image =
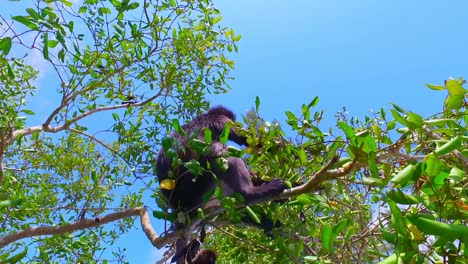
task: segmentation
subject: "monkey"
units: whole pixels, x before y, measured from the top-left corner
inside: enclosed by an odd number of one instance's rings
[[[174,256],[175,259],[183,259],[184,262],[190,264],[215,264],[217,259],[217,253],[212,250],[208,249],[204,249],[200,250],[201,244],[203,242],[193,238],[183,251],[178,252],[179,255]]]
[[[215,264],[217,259],[217,256],[215,252],[211,250],[207,249],[202,249],[204,250],[199,251],[195,258],[191,260],[191,264]]]
[[[242,158],[236,157],[225,157],[228,165],[226,171],[220,168],[215,159],[224,157],[227,152],[227,146],[220,142],[220,137],[226,126],[230,125],[228,139],[242,146],[248,146],[246,137],[238,132],[235,122],[236,118],[233,112],[223,106],[216,106],[182,126],[184,133],[172,132],[169,136],[176,149],[177,157],[184,162],[188,162],[192,160],[197,160],[203,169],[200,175],[194,175],[182,165],[173,165],[173,160],[163,147],[158,154],[156,164],[156,171],[159,182],[172,177],[175,181],[175,186],[171,190],[161,189],[162,193],[168,200],[169,207],[175,211],[189,213],[203,207],[203,196],[217,187],[217,178],[220,182],[224,196],[231,196],[235,193],[242,195],[246,204],[254,204],[275,196],[281,193],[286,187],[282,179],[276,178],[258,185],[253,184],[251,177],[254,173],[250,171]],[[208,153],[198,153],[190,148],[190,140],[194,138],[204,142],[205,129],[209,129],[211,133],[211,140]],[[197,263],[215,263],[216,255],[213,251],[201,251],[194,259],[201,259]],[[176,256],[184,255],[188,243],[182,238],[176,244]],[[270,232],[273,227],[270,220],[266,220],[265,232]],[[179,261],[180,257],[175,259]]]
[[[178,158],[185,162],[196,159],[204,169],[201,175],[193,175],[186,167],[182,166],[174,168],[172,165],[172,160],[162,148],[158,154],[156,168],[157,176],[160,183],[169,177],[171,171],[175,181],[175,187],[171,190],[161,190],[165,197],[168,198],[170,207],[175,210],[186,212],[202,207],[202,197],[206,193],[215,189],[217,185],[213,172],[220,181],[224,196],[231,196],[235,193],[239,193],[244,197],[247,204],[253,204],[281,193],[286,187],[282,179],[276,178],[269,182],[258,185],[252,183],[250,171],[242,158],[236,157],[226,157],[228,167],[226,171],[221,170],[216,163],[217,157],[223,157],[227,152],[227,146],[220,142],[220,135],[227,124],[233,124],[229,131],[229,140],[243,146],[247,146],[247,138],[238,133],[234,124],[235,118],[234,113],[223,106],[215,106],[205,113],[198,116],[188,123],[182,126],[186,135],[181,135],[175,132],[171,133],[169,137],[176,141],[185,150],[178,149]],[[204,128],[211,129],[212,139],[210,146],[209,154],[197,153],[190,149],[189,141],[189,137],[195,133],[198,140],[204,140]]]

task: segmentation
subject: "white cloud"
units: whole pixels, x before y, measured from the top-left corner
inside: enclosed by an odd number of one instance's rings
[[[36,70],[40,72],[39,73],[36,81],[36,85],[40,82],[41,78],[43,78],[46,74],[51,68],[51,67],[43,57],[43,56],[42,52],[36,49],[34,49],[29,51],[28,55],[26,58],[26,63],[31,66]]]

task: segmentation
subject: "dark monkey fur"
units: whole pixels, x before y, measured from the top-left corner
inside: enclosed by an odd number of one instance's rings
[[[159,182],[169,178],[169,170],[174,173],[176,184],[174,190],[166,190],[162,189],[163,194],[169,199],[170,208],[177,210],[187,212],[198,208],[202,206],[202,196],[207,192],[213,190],[216,186],[216,182],[213,176],[213,172],[222,183],[223,195],[229,196],[236,192],[240,194],[246,199],[246,203],[250,204],[255,203],[261,200],[281,193],[285,188],[284,182],[280,179],[274,179],[270,182],[257,186],[254,185],[250,177],[251,173],[244,162],[242,158],[232,157],[227,157],[228,165],[228,170],[222,171],[216,164],[215,159],[226,153],[226,146],[219,141],[220,136],[227,123],[235,121],[235,116],[233,112],[222,106],[218,106],[211,109],[207,112],[198,116],[190,122],[182,126],[186,136],[173,132],[170,137],[178,141],[180,145],[185,147],[185,151],[179,151],[179,157],[185,162],[195,159],[199,161],[204,170],[203,174],[198,176],[193,175],[183,166],[172,168],[172,162],[171,158],[167,157],[164,150],[159,151],[157,162],[157,171]],[[205,155],[196,153],[189,148],[188,140],[191,133],[198,133],[198,140],[203,140],[204,135],[203,128],[209,128],[212,132],[211,153]],[[243,146],[247,145],[246,138],[238,134],[233,124],[229,134],[229,140]],[[211,169],[207,168],[206,163],[211,163]]]
[[[176,149],[178,157],[184,162],[196,159],[204,169],[201,175],[193,175],[183,166],[173,167],[171,158],[166,155],[164,149],[160,150],[157,160],[157,175],[160,183],[169,177],[171,171],[176,184],[173,190],[160,189],[167,198],[170,206],[173,210],[192,213],[198,208],[203,207],[202,199],[204,194],[215,189],[217,184],[213,174],[220,180],[224,196],[230,196],[237,192],[244,197],[247,204],[259,202],[279,194],[286,188],[282,179],[275,179],[257,186],[252,183],[251,176],[255,174],[249,170],[242,158],[234,157],[227,157],[228,169],[224,170],[220,169],[216,163],[217,158],[223,156],[227,151],[227,146],[220,142],[220,135],[227,124],[236,121],[233,112],[222,106],[217,106],[198,116],[188,123],[182,126],[185,136],[174,132],[169,137],[177,142],[180,147]],[[187,245],[185,238],[180,238],[177,243],[176,256],[172,259],[182,263],[186,261],[196,263],[214,263],[216,259],[215,252],[208,250],[200,251],[198,258],[186,259]],[[196,138],[203,141],[205,128],[211,129],[212,139],[209,153],[202,154],[190,149],[189,138],[195,134]],[[238,133],[234,124],[231,125],[229,136],[229,140],[243,146],[247,146],[246,138]],[[259,225],[268,234],[275,226],[271,220],[262,218]],[[243,219],[247,223],[253,223],[252,219]]]

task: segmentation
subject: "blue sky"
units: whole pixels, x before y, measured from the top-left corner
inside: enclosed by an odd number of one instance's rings
[[[445,94],[425,88],[424,83],[440,84],[449,77],[467,77],[468,62],[466,14],[468,10],[468,1],[398,0],[391,1],[309,0],[293,1],[265,0],[249,1],[245,0],[229,1],[215,1],[223,17],[222,24],[234,28],[235,32],[242,35],[238,53],[234,57],[237,68],[232,72],[235,80],[230,83],[233,89],[226,95],[209,96],[212,103],[226,105],[240,116],[253,106],[257,95],[261,100],[261,114],[267,120],[285,121],[284,111],[300,112],[301,104],[310,102],[315,96],[319,96],[320,102],[316,109],[325,109],[323,128],[334,126],[334,114],[345,106],[352,116],[370,115],[370,109],[378,110],[382,107],[388,109],[390,102],[427,116],[440,110]],[[122,237],[116,244],[126,249],[130,263],[154,263],[162,253],[154,249],[139,228]],[[42,78],[39,84],[46,86],[47,78]]]
[[[262,103],[262,113],[268,118],[284,118],[284,110],[299,110],[301,103],[308,103],[316,94],[322,100],[318,108],[324,108],[331,119],[335,112],[346,106],[352,115],[363,115],[369,113],[369,109],[378,109],[383,106],[388,107],[389,101],[427,115],[440,108],[442,94],[425,89],[424,83],[439,83],[451,76],[456,77],[463,76],[467,68],[466,31],[467,22],[463,17],[463,11],[468,12],[468,2],[456,1],[313,1],[274,1],[218,1],[218,5],[224,17],[223,22],[232,27],[243,36],[236,60],[235,80],[232,84],[233,89],[228,95],[213,97],[212,102],[230,105],[237,113],[242,113],[252,106],[256,95],[260,96]]]
[[[323,128],[334,126],[334,114],[345,106],[352,116],[370,115],[370,110],[390,109],[389,103],[395,103],[409,110],[428,116],[440,110],[445,94],[427,89],[425,83],[441,84],[450,77],[467,77],[468,63],[467,29],[468,25],[465,15],[468,11],[468,1],[410,1],[396,0],[392,1],[306,0],[297,1],[261,0],[254,1],[238,0],[234,1],[214,1],[224,17],[221,23],[234,28],[235,32],[242,35],[236,60],[236,68],[233,72],[235,80],[231,82],[232,89],[228,94],[209,97],[213,104],[222,104],[228,106],[240,116],[255,105],[255,97],[259,96],[261,100],[261,114],[267,120],[285,121],[284,111],[300,112],[301,104],[310,102],[315,96],[319,96],[320,102],[316,109],[325,109]],[[127,243],[130,263],[154,263],[154,259],[147,259],[141,250],[146,247],[152,251],[147,242],[142,237],[139,243]],[[141,236],[137,230],[131,239]]]

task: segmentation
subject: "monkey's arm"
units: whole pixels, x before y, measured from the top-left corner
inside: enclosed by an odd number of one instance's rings
[[[247,134],[247,130],[244,128],[231,121],[230,126],[229,136],[229,140],[234,142],[242,146],[248,146],[247,141],[247,137],[243,135]]]

